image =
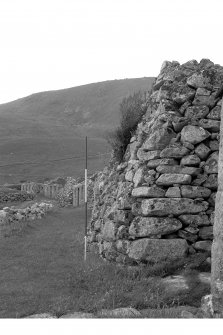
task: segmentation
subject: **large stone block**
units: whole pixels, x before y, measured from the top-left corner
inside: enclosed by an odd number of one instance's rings
[[[180,198],[181,196],[181,192],[179,187],[175,186],[176,187],[169,187],[165,195],[165,197],[174,198]]]
[[[195,90],[185,85],[182,85],[178,84],[174,89],[173,93],[172,93],[171,97],[173,101],[179,104],[182,104],[189,100],[192,100],[195,95]]]
[[[204,143],[200,143],[197,147],[196,145],[195,152],[202,160],[207,158],[211,151],[209,147],[207,147]]]
[[[211,189],[212,190],[217,190],[218,186],[218,175],[216,174],[210,174],[204,183],[203,186]]]
[[[162,174],[181,174],[194,175],[192,176],[199,174],[201,171],[201,169],[193,167],[185,167],[177,165],[173,166],[164,165],[160,165],[156,168],[157,172],[158,172]]]
[[[135,197],[142,197],[157,198],[164,197],[166,191],[161,188],[154,186],[149,187],[143,186],[141,187],[139,187],[132,190],[132,196]]]
[[[182,158],[180,164],[180,165],[187,166],[197,166],[199,165],[201,161],[199,157],[197,155],[193,154],[194,155],[189,155]]]
[[[188,251],[188,246],[187,242],[183,239],[153,239],[146,238],[138,240],[132,242],[129,248],[129,252],[128,256],[133,259],[137,261],[142,261],[155,262],[153,263],[164,261],[171,261],[176,259],[181,258],[186,256]]]
[[[202,227],[199,231],[199,237],[204,240],[212,240],[213,238],[213,226],[208,226],[210,227]]]
[[[165,173],[167,174],[163,174],[156,180],[156,184],[159,185],[167,186],[175,184],[190,184],[191,182],[191,176],[187,174],[179,174],[175,173],[171,174],[172,173]]]
[[[137,156],[139,160],[144,161],[154,160],[155,159],[160,158],[160,152],[162,151],[158,150],[150,151],[146,151],[141,148],[140,148],[137,153]]]
[[[193,144],[197,144],[203,141],[209,137],[210,137],[211,134],[203,128],[201,127],[190,125],[188,125],[184,127],[181,132],[181,141],[186,142],[192,143]]]
[[[178,163],[175,159],[171,158],[163,158],[161,159],[156,159],[148,161],[147,166],[150,168],[155,168],[160,165],[178,165]]]
[[[116,236],[117,228],[114,222],[109,220],[107,220],[104,225],[103,229],[102,230],[102,236],[103,240],[108,241],[112,241],[116,240]]]
[[[141,183],[143,182],[144,172],[145,168],[142,167],[138,169],[137,170],[134,175],[133,180],[134,186],[136,187]]]
[[[165,148],[170,142],[172,138],[176,137],[176,133],[170,128],[166,126],[166,127],[156,129],[156,130],[151,133],[143,144],[141,148],[144,150],[161,150]]]
[[[183,185],[182,187],[181,185],[181,193],[182,197],[195,199],[196,198],[208,198],[211,194],[211,190],[207,188],[200,186]]]
[[[192,118],[201,119],[199,118],[204,118],[208,115],[209,111],[209,110],[208,106],[204,105],[202,106],[191,106],[186,109],[185,113],[185,117]]]
[[[204,167],[204,171],[209,174],[214,174],[218,172],[218,159],[219,155],[218,152],[213,152],[209,157]]]
[[[189,154],[190,152],[190,150],[182,145],[180,144],[174,144],[172,145],[171,145],[161,151],[160,156],[162,158],[180,158]]]
[[[200,119],[199,122],[199,126],[204,128],[205,129],[206,129],[211,132],[219,132],[220,130],[220,121],[216,120],[208,119]]]
[[[178,236],[188,241],[193,243],[197,241],[196,240],[198,239],[198,236],[197,235],[192,233],[185,230],[179,230],[177,234],[178,234]]]
[[[221,106],[216,106],[216,108],[215,106],[207,116],[208,119],[212,119],[220,121],[221,119]]]
[[[211,253],[212,241],[207,240],[205,241],[197,241],[197,242],[193,244],[194,249],[196,249],[198,251],[202,251]]]
[[[195,88],[205,88],[209,89],[211,87],[210,82],[210,78],[198,73],[195,73],[187,79],[187,84],[192,87]]]
[[[142,200],[141,207],[141,214],[144,216],[157,216],[159,217],[171,215],[192,214],[196,214],[201,212],[206,211],[209,205],[208,202],[196,200],[194,200],[186,198],[161,198],[157,199],[146,199]]]
[[[168,218],[146,217],[136,217],[132,222],[129,229],[129,234],[133,237],[135,238],[140,237],[150,237],[160,235],[160,236],[170,234],[178,230],[182,227],[182,223],[178,220],[174,218]]]

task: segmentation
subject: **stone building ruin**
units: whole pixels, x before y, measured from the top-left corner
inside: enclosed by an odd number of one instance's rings
[[[147,111],[134,134],[126,151],[123,163],[110,167],[106,167],[103,172],[99,174],[94,191],[94,206],[89,231],[89,242],[97,247],[101,256],[108,260],[126,264],[137,264],[143,262],[156,262],[162,260],[173,260],[186,255],[201,252],[211,253],[213,233],[215,199],[217,188],[220,121],[222,100],[223,67],[203,58],[199,63],[194,60],[181,65],[177,62],[164,62],[159,75],[155,80],[151,94],[147,100]]]

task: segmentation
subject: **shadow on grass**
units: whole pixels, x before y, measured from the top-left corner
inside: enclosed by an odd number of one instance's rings
[[[181,259],[177,260],[173,263],[165,262],[134,267],[123,267],[112,264],[105,263],[97,268],[93,268],[89,264],[80,267],[78,271],[69,278],[69,283],[70,297],[60,301],[52,306],[55,314],[59,316],[71,311],[94,313],[103,309],[113,309],[123,307],[132,307],[139,310],[148,309],[161,309],[186,305],[199,307],[202,296],[209,293],[210,288],[208,284],[201,283],[199,277],[199,271],[196,269],[187,268],[188,264],[192,264],[193,256],[192,259]],[[163,277],[182,272],[183,270],[189,289],[185,292],[169,292],[167,288],[163,285],[162,278]]]

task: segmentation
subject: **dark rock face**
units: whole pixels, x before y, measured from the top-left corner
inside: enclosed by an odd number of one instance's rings
[[[125,264],[132,264],[150,261],[154,262],[166,259],[171,260],[186,256],[188,252],[211,252],[213,228],[215,197],[217,189],[219,137],[222,98],[215,93],[219,91],[223,81],[223,68],[207,60],[199,62],[191,61],[181,65],[177,62],[165,62],[157,79],[154,84],[152,93],[146,103],[148,109],[131,140],[122,164],[107,168],[99,175],[95,185],[95,192],[94,205],[91,224],[89,231],[89,239],[98,245],[101,256],[111,261],[121,262]]]

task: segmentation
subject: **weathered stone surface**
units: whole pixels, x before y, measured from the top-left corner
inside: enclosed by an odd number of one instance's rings
[[[201,87],[197,88],[196,92],[196,96],[210,96],[211,95],[211,91],[204,88],[199,88]]]
[[[209,141],[209,146],[212,152],[213,151],[218,151],[219,149],[219,142],[216,140],[212,140],[214,141]]]
[[[190,150],[194,150],[194,148],[195,148],[193,144],[188,142],[182,142],[182,145],[189,149]]]
[[[204,167],[204,171],[208,174],[210,174],[217,173],[218,171],[218,156],[219,158],[218,152],[213,152],[209,157]]]
[[[207,240],[205,241],[197,241],[197,242],[193,244],[193,247],[196,248],[194,249],[198,251],[211,252],[212,242],[212,241]]]
[[[165,197],[174,198],[180,198],[181,196],[180,188],[175,186],[176,187],[169,187],[165,195]]]
[[[141,148],[144,150],[161,150],[165,148],[170,142],[172,138],[176,137],[176,133],[169,127],[166,126],[166,127],[156,129],[155,131],[151,133],[143,144]]]
[[[155,159],[160,158],[160,152],[161,152],[160,150],[150,151],[146,151],[141,148],[140,148],[137,153],[137,156],[139,160],[144,161],[154,160]]]
[[[212,190],[217,190],[218,186],[218,175],[216,174],[210,174],[207,179],[204,183],[203,186],[211,189]]]
[[[175,159],[171,158],[163,158],[161,159],[157,159],[148,161],[147,166],[150,168],[155,168],[159,165],[178,165],[178,163]]]
[[[137,159],[137,153],[138,149],[140,146],[140,141],[135,141],[131,143],[130,142],[129,148],[130,156],[130,160],[134,160]]]
[[[181,159],[180,165],[187,166],[195,166],[199,165],[201,161],[199,157],[198,156],[194,154],[195,155],[190,155],[186,156]]]
[[[131,221],[133,217],[132,216],[131,210],[122,210],[118,209],[114,211],[113,218],[111,218],[109,219],[120,225],[124,225],[128,226]]]
[[[167,174],[163,174],[156,180],[156,184],[159,185],[167,186],[175,184],[190,184],[191,182],[191,176],[187,174],[179,174],[175,173],[171,174],[172,173],[165,173]]]
[[[221,106],[216,106],[216,108],[215,106],[207,116],[208,119],[219,120],[220,122],[221,118]]]
[[[183,104],[184,103],[188,100],[192,100],[194,97],[196,92],[195,91],[195,90],[187,86],[183,85],[182,86],[178,85],[173,92],[171,97],[173,101],[179,104]]]
[[[212,192],[212,193],[209,198],[208,201],[210,205],[214,207],[215,205],[216,196],[216,192]]]
[[[203,226],[208,226],[210,225],[210,221],[207,215],[203,214],[196,215],[190,214],[184,214],[182,215],[181,215],[177,218],[184,224],[182,225],[189,226],[189,225],[192,226],[196,227]]]
[[[128,252],[129,247],[130,245],[130,241],[125,239],[121,239],[123,240],[117,240],[116,245],[116,247],[117,251],[123,254],[127,254]]]
[[[208,106],[204,105],[202,107],[202,105],[200,106],[191,106],[186,109],[185,113],[185,117],[190,118],[195,118],[197,119],[204,118],[208,115],[209,111],[209,110]]]
[[[184,145],[178,144],[175,144],[171,145],[161,151],[160,156],[162,158],[166,157],[167,158],[180,158],[189,154],[190,152],[191,151],[183,146]]]
[[[129,257],[137,261],[138,261],[159,262],[165,260],[170,260],[168,261],[174,260],[181,257],[185,257],[187,253],[188,249],[188,245],[186,241],[182,239],[153,239],[145,238],[139,240],[133,241],[129,249]]]
[[[183,185],[182,187],[181,185],[181,193],[182,197],[195,199],[196,198],[208,198],[211,194],[211,190],[207,188],[200,186]]]
[[[141,183],[143,182],[144,170],[146,170],[142,167],[138,169],[137,170],[134,175],[133,180],[134,186],[136,187]]]
[[[104,225],[103,229],[102,230],[102,238],[106,241],[113,241],[117,238],[116,237],[117,228],[114,222],[109,220],[107,220]]]
[[[179,230],[178,232],[178,236],[190,242],[194,243],[198,238],[199,237],[195,234],[193,234],[184,230]]]
[[[205,88],[209,89],[210,87],[210,78],[204,76],[201,74],[195,73],[187,79],[187,84],[192,87],[195,88]]]
[[[199,122],[199,126],[204,128],[205,129],[206,129],[211,132],[219,132],[220,130],[220,121],[209,119],[200,119]]]
[[[134,174],[133,170],[129,170],[131,171],[127,171],[125,175],[125,179],[126,181],[130,181],[131,182],[133,180]]]
[[[179,133],[185,125],[186,126],[189,122],[189,120],[187,118],[183,117],[175,117],[172,121],[172,125],[174,130],[175,130],[176,133]]]
[[[201,127],[199,127],[191,125],[188,125],[184,127],[181,132],[181,141],[186,141],[193,144],[197,144],[203,141],[209,137],[210,137],[211,134],[207,131]]]
[[[157,217],[167,216],[171,214],[173,215],[188,214],[190,213],[193,214],[199,213],[206,210],[207,209],[209,204],[208,203],[204,201],[200,201],[184,198],[162,198],[158,199],[148,199],[142,200],[141,208],[141,212],[143,216],[159,216]]]
[[[162,188],[154,186],[150,187],[142,186],[143,187],[139,187],[132,190],[132,196],[135,197],[140,197],[157,198],[164,197],[165,193],[165,189],[164,191]]]
[[[204,240],[212,240],[213,238],[213,226],[208,226],[210,227],[202,227],[199,231],[199,237]]]
[[[197,234],[199,232],[199,228],[191,226],[188,226],[184,228],[184,230],[192,234]]]
[[[139,216],[134,219],[131,224],[129,230],[129,234],[133,237],[135,238],[140,237],[151,237],[159,235],[166,235],[174,232],[178,230],[182,227],[182,223],[178,220],[174,218],[168,218],[146,217],[141,217]]]
[[[196,106],[205,105],[209,106],[211,109],[215,104],[215,97],[213,95],[209,96],[202,95],[204,96],[199,95],[197,97],[196,95],[192,103],[192,104]]]
[[[185,167],[177,165],[173,166],[164,165],[160,165],[156,168],[157,172],[158,172],[162,174],[181,174],[194,175],[192,176],[199,174],[201,171],[201,169],[194,167]]]
[[[196,145],[195,152],[201,159],[206,159],[210,153],[211,152],[210,148],[205,145],[206,144],[203,143],[199,144],[197,147]]]

